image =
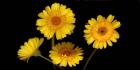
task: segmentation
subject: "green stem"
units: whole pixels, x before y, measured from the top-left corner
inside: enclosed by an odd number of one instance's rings
[[[53,36],[51,44],[53,44],[51,46],[53,47],[55,44],[55,36]]]
[[[41,55],[39,55],[40,57],[50,62],[51,63],[53,62],[49,59]],[[56,68],[54,64],[53,65],[53,69],[56,70]]]
[[[53,44],[50,46],[54,47],[55,43],[55,36],[53,36],[51,44]],[[54,64],[53,65],[53,69],[56,70],[56,68]]]
[[[90,55],[87,61],[86,60],[86,64],[84,66],[83,70],[86,70],[86,68],[89,62],[97,50],[98,49],[94,49]]]
[[[49,59],[41,55],[39,55],[40,57],[52,63],[53,62]]]
[[[30,58],[28,58],[27,61],[28,64]]]

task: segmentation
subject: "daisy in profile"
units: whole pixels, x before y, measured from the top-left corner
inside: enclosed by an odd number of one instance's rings
[[[115,20],[113,22],[114,17],[113,15],[109,15],[106,19],[102,16],[100,15],[97,16],[97,22],[94,18],[90,18],[92,19],[87,21],[89,22],[85,25],[86,29],[84,31],[85,35],[84,33],[84,36],[86,40],[89,45],[93,43],[93,48],[100,49],[106,48],[108,43],[109,46],[111,46],[113,45],[112,42],[117,42],[117,39],[120,37],[119,34],[115,29],[119,28],[121,25],[119,21]]]
[[[82,48],[77,47],[75,48],[74,49],[74,44],[73,44],[69,42],[63,42],[61,43],[60,43],[56,45],[53,47],[52,46],[52,50],[48,53],[50,53],[49,57],[52,59],[52,63],[57,64],[59,64],[59,66],[63,66],[66,67],[67,65],[67,63],[70,67],[75,66],[77,65],[75,64],[79,64],[79,61],[82,60],[83,60],[83,56],[81,55],[83,55],[83,51]]]
[[[20,60],[23,60],[28,62],[29,58],[32,56],[40,56],[40,53],[39,48],[42,43],[43,43],[44,39],[45,38],[40,38],[40,39],[36,37],[35,38],[31,38],[27,41],[29,42],[25,42],[24,45],[21,45],[19,50],[18,51],[18,56]]]
[[[67,6],[62,4],[56,3],[55,3],[50,6],[52,7],[46,6],[45,9],[46,10],[44,10],[37,15],[41,18],[39,19],[37,19],[36,25],[38,26],[37,29],[38,31],[39,29],[41,33],[45,35],[44,36],[48,39],[50,39],[54,36],[56,36],[56,39],[59,40],[65,37],[67,36],[65,35],[70,35],[73,31],[75,27],[75,26],[74,24],[76,19],[74,17],[75,15],[71,9],[66,7]]]

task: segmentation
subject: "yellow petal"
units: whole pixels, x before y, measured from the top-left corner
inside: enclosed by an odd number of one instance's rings
[[[87,39],[87,42],[89,46],[94,40],[95,39],[91,37]]]
[[[45,18],[45,16],[42,12],[37,15],[41,18]]]
[[[114,16],[110,14],[107,18],[108,23],[109,22],[112,22],[114,18]]]
[[[30,48],[38,48],[39,42],[39,38],[36,37],[32,39],[32,42],[34,46]]]
[[[90,27],[90,25],[85,25],[85,28],[89,29]]]
[[[44,39],[45,38],[40,38],[39,45],[39,46],[43,43]]]
[[[53,30],[49,30],[51,29],[47,26],[43,26],[41,27],[37,27],[37,30],[40,30],[41,34],[44,34],[45,38],[46,36],[49,41],[50,37],[51,39],[54,34],[54,31]]]
[[[57,31],[56,34],[56,39],[58,40],[62,38],[61,36],[61,32]]]
[[[51,10],[53,11],[58,10],[60,6],[60,4],[58,3],[54,3],[53,5],[52,3]]]
[[[44,16],[48,16],[47,12],[44,10],[43,11]]]
[[[46,29],[48,28],[45,26],[41,26],[43,27],[37,27],[37,30],[40,30],[41,34],[45,34],[43,33],[50,31]]]
[[[109,46],[112,46],[113,45],[111,41],[109,39],[107,42]]]
[[[66,67],[67,63],[67,61],[66,60],[62,60],[62,63],[61,61],[60,66],[62,66]]]
[[[68,11],[67,9],[66,11],[66,6],[61,4],[60,9],[61,15],[65,15]]]
[[[37,44],[35,45],[40,45],[40,41],[39,38],[35,37],[34,40],[35,38],[35,42],[33,42]]]
[[[48,6],[46,7],[45,8],[46,11],[49,15],[51,12],[51,10],[49,6]]]
[[[89,34],[84,34],[85,39],[87,40],[90,36]]]
[[[114,29],[119,28],[121,25],[119,21],[116,20],[112,22],[112,27],[113,25]]]
[[[67,37],[65,36],[67,35],[63,33],[62,32],[60,40],[61,39]]]
[[[96,39],[92,45],[93,48],[97,48],[96,47],[95,45]]]
[[[50,38],[52,38],[54,35],[54,31],[51,31],[49,37]]]
[[[68,64],[71,68],[72,66],[72,62],[70,61],[68,61]]]
[[[65,34],[69,34],[70,36],[71,32],[72,34],[75,27],[73,24],[70,24],[66,26],[61,29],[61,31]]]
[[[107,46],[106,42],[103,43],[104,48],[108,47]]]
[[[84,33],[89,33],[91,31],[89,30],[84,30]]]
[[[92,20],[88,20],[89,25],[90,24],[94,24]]]
[[[46,24],[46,20],[44,19],[39,19],[36,21],[36,25],[39,26],[44,26]]]
[[[58,58],[54,58],[53,61],[54,64],[59,64],[61,61],[60,57],[56,57]]]
[[[114,35],[117,39],[121,37],[120,36],[118,32],[116,31],[115,30]]]
[[[76,64],[74,63],[71,65],[76,66]]]
[[[98,41],[95,41],[93,45],[94,48],[100,48],[98,47],[99,43]]]
[[[95,19],[93,18],[90,19],[92,20],[88,20],[88,23],[91,25],[93,25],[97,23]]]
[[[50,30],[49,31],[46,27],[46,31],[44,32],[44,36],[47,37],[48,40],[52,38],[54,35],[54,31]]]
[[[25,48],[24,45],[21,45],[20,48],[23,49]]]
[[[77,56],[74,58],[75,64],[79,64],[79,61],[83,59],[83,57],[81,56]]]
[[[84,57],[83,56],[79,56],[79,60],[83,60]]]
[[[103,43],[101,42],[99,42],[99,48],[102,49],[103,47]]]
[[[97,22],[99,22],[99,23],[103,21],[104,19],[105,18],[101,15],[98,15],[97,18]]]
[[[110,40],[113,42],[117,42],[116,38],[112,37],[111,38]]]
[[[28,45],[30,45],[30,47],[35,48],[35,43],[34,45],[33,40],[30,39],[28,42]]]
[[[65,37],[66,37],[67,34],[71,35],[70,34],[72,33],[75,26],[73,24],[69,24],[67,25],[66,25],[60,29],[56,31],[56,36],[57,40],[61,39]]]
[[[73,17],[68,17],[67,22],[70,23],[75,23],[76,19]],[[64,20],[65,20],[65,19],[64,18]]]
[[[66,14],[66,17],[74,17],[75,15],[70,8],[67,9],[62,12],[66,11],[65,12],[64,14],[63,12],[63,15]]]

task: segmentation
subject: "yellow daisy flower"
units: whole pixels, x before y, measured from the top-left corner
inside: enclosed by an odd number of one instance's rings
[[[39,41],[39,38],[35,37],[36,38],[30,38],[27,43],[26,41],[23,46],[22,44],[20,48],[18,51],[18,56],[20,60],[24,60],[25,62],[27,59],[27,63],[28,61],[31,56],[39,56],[40,54],[39,48],[42,43],[43,43],[44,39],[45,38],[41,38]]]
[[[119,28],[121,25],[119,21],[115,20],[113,22],[114,16],[110,14],[107,18],[106,20],[103,16],[99,15],[97,17],[97,21],[93,18],[92,17],[90,21],[89,19],[87,25],[85,25],[86,29],[84,31],[85,35],[84,33],[85,40],[86,39],[88,44],[91,45],[89,44],[93,43],[93,48],[102,49],[103,47],[106,48],[108,43],[109,46],[112,46],[113,45],[112,42],[117,42],[117,39],[120,37],[119,34],[115,29]]]
[[[58,65],[66,67],[67,65],[67,63],[70,67],[75,66],[77,65],[75,64],[79,64],[79,61],[82,60],[83,60],[83,56],[81,55],[83,55],[82,51],[84,51],[82,49],[78,47],[74,48],[74,44],[73,44],[69,42],[65,42],[61,43],[60,45],[60,43],[56,45],[53,47],[52,46],[52,50],[48,53],[50,53],[49,57],[51,58],[53,63],[56,64],[60,64]]]
[[[56,35],[56,39],[59,40],[65,37],[66,37],[67,33],[69,36],[73,31],[75,27],[76,26],[72,23],[76,23],[75,22],[76,19],[74,18],[75,14],[73,12],[70,8],[66,8],[66,6],[62,4],[56,3],[55,3],[50,6],[52,7],[46,6],[44,11],[43,9],[43,12],[39,13],[38,16],[41,18],[37,20],[36,25],[38,26],[37,29],[38,31],[39,29],[41,33],[44,34],[45,37],[47,37],[47,39],[51,39],[54,35],[54,34]]]

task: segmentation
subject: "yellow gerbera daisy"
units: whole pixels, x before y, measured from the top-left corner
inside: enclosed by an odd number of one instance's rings
[[[46,10],[42,10],[44,11],[38,14],[38,16],[42,19],[38,19],[36,23],[37,27],[38,25],[37,30],[40,30],[41,33],[44,34],[45,37],[47,37],[47,39],[51,39],[54,35],[55,33],[56,35],[56,39],[58,40],[63,38],[66,37],[67,33],[68,34],[70,35],[73,31],[73,30],[75,27],[73,23],[75,23],[75,19],[74,16],[75,16],[73,12],[70,8],[66,8],[66,6],[58,3],[55,3],[51,5],[51,9],[48,5],[45,9]]]
[[[79,61],[82,60],[83,60],[83,56],[81,55],[83,55],[82,51],[84,51],[82,49],[78,47],[74,48],[74,44],[73,44],[69,42],[65,42],[61,43],[60,45],[60,43],[56,45],[53,47],[52,46],[52,50],[48,53],[50,53],[49,57],[51,58],[53,63],[56,64],[60,64],[58,65],[66,67],[67,65],[67,63],[70,67],[75,66],[77,65],[75,64],[79,64]]]
[[[85,35],[84,33],[85,40],[86,39],[88,44],[91,45],[89,44],[93,43],[93,48],[102,49],[103,47],[106,48],[107,46],[107,42],[109,46],[112,46],[113,45],[112,42],[117,42],[117,39],[120,37],[119,34],[115,29],[120,27],[120,25],[121,25],[119,21],[115,20],[113,22],[114,17],[113,15],[109,15],[106,20],[103,16],[99,15],[97,17],[97,21],[93,18],[90,19],[92,20],[88,20],[88,24],[84,26],[87,28],[84,30]]]
[[[18,50],[18,56],[20,60],[22,60],[26,61],[27,60],[28,61],[31,56],[39,56],[40,54],[40,53],[39,49],[38,49],[43,42],[44,40],[44,38],[42,38],[39,40],[40,39],[36,37],[34,38],[30,38],[27,43],[26,41],[23,46],[22,44],[20,48],[22,48]]]

